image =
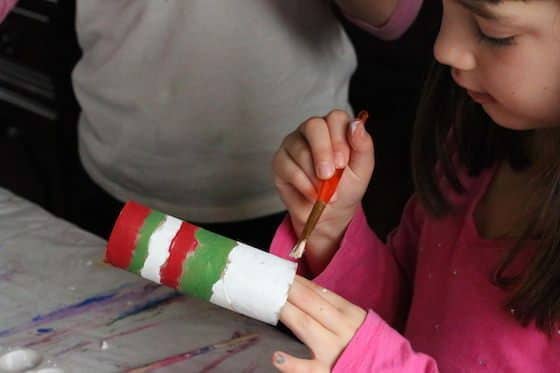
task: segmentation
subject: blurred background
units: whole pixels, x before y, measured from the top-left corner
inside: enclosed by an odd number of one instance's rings
[[[103,216],[95,204],[95,186],[83,170],[78,158],[76,132],[80,108],[75,98],[71,83],[71,72],[81,54],[74,26],[75,0],[20,0],[16,7],[0,27],[0,155],[3,166],[0,175],[0,186],[36,203],[58,216],[96,233],[96,215]],[[427,2],[413,27],[398,41],[386,42],[378,40],[339,17],[354,45],[358,58],[358,67],[352,79],[349,95],[354,110],[368,109],[370,116],[367,129],[374,137],[376,148],[376,167],[375,174],[364,201],[370,224],[383,236],[397,224],[403,206],[412,191],[410,176],[409,146],[415,111],[424,78],[432,60],[431,48],[439,27],[440,2]]]

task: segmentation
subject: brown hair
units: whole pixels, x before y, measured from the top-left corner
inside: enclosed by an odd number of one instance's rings
[[[535,131],[514,131],[496,125],[480,107],[469,99],[464,91],[453,82],[449,68],[435,62],[429,75],[417,114],[412,147],[413,177],[417,193],[426,209],[436,217],[445,216],[453,210],[453,205],[443,196],[440,186],[442,176],[456,193],[464,193],[465,189],[459,179],[453,158],[457,157],[460,164],[472,176],[479,175],[484,170],[500,162],[508,162],[514,170],[522,170],[532,165],[530,154]],[[496,268],[491,280],[498,286],[508,291],[510,296],[505,307],[514,311],[513,315],[524,326],[533,321],[539,329],[551,334],[560,316],[560,159],[558,155],[558,137],[554,145],[556,157],[541,171],[535,183],[535,206],[526,217],[526,226],[521,239],[506,253]],[[516,257],[528,248],[522,244],[530,235],[534,236],[539,231],[537,248],[528,265],[522,273],[506,276],[506,272]],[[441,173],[436,174],[436,163],[441,166]]]

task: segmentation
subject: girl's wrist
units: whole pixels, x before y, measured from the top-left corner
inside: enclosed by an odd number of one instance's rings
[[[329,219],[330,221],[324,222],[318,225],[308,241],[306,247],[304,258],[311,273],[314,277],[321,273],[326,267],[337,252],[346,231],[356,210],[351,211],[338,215],[336,219]]]

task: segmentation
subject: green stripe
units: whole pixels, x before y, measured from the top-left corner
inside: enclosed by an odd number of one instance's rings
[[[194,252],[187,257],[183,265],[183,272],[180,280],[179,287],[180,291],[195,297],[210,300],[212,293],[212,287],[221,277],[227,262],[229,254],[233,248],[237,245],[237,242],[227,238],[200,228],[195,232],[195,237],[198,241],[198,245]]]
[[[128,267],[128,271],[139,274],[143,266],[148,254],[148,246],[150,238],[154,231],[162,224],[165,219],[165,214],[152,210],[144,222],[138,234],[136,245],[131,262]]]

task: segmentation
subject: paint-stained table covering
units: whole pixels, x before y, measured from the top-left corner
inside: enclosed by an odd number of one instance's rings
[[[0,355],[18,348],[30,348],[42,356],[41,368],[56,367],[66,372],[126,372],[148,365],[144,371],[171,372],[272,372],[271,355],[274,350],[281,349],[302,356],[309,354],[303,345],[270,326],[233,313],[208,303],[180,295],[165,287],[157,286],[134,275],[102,263],[105,241],[49,214],[37,206],[0,188]]]

